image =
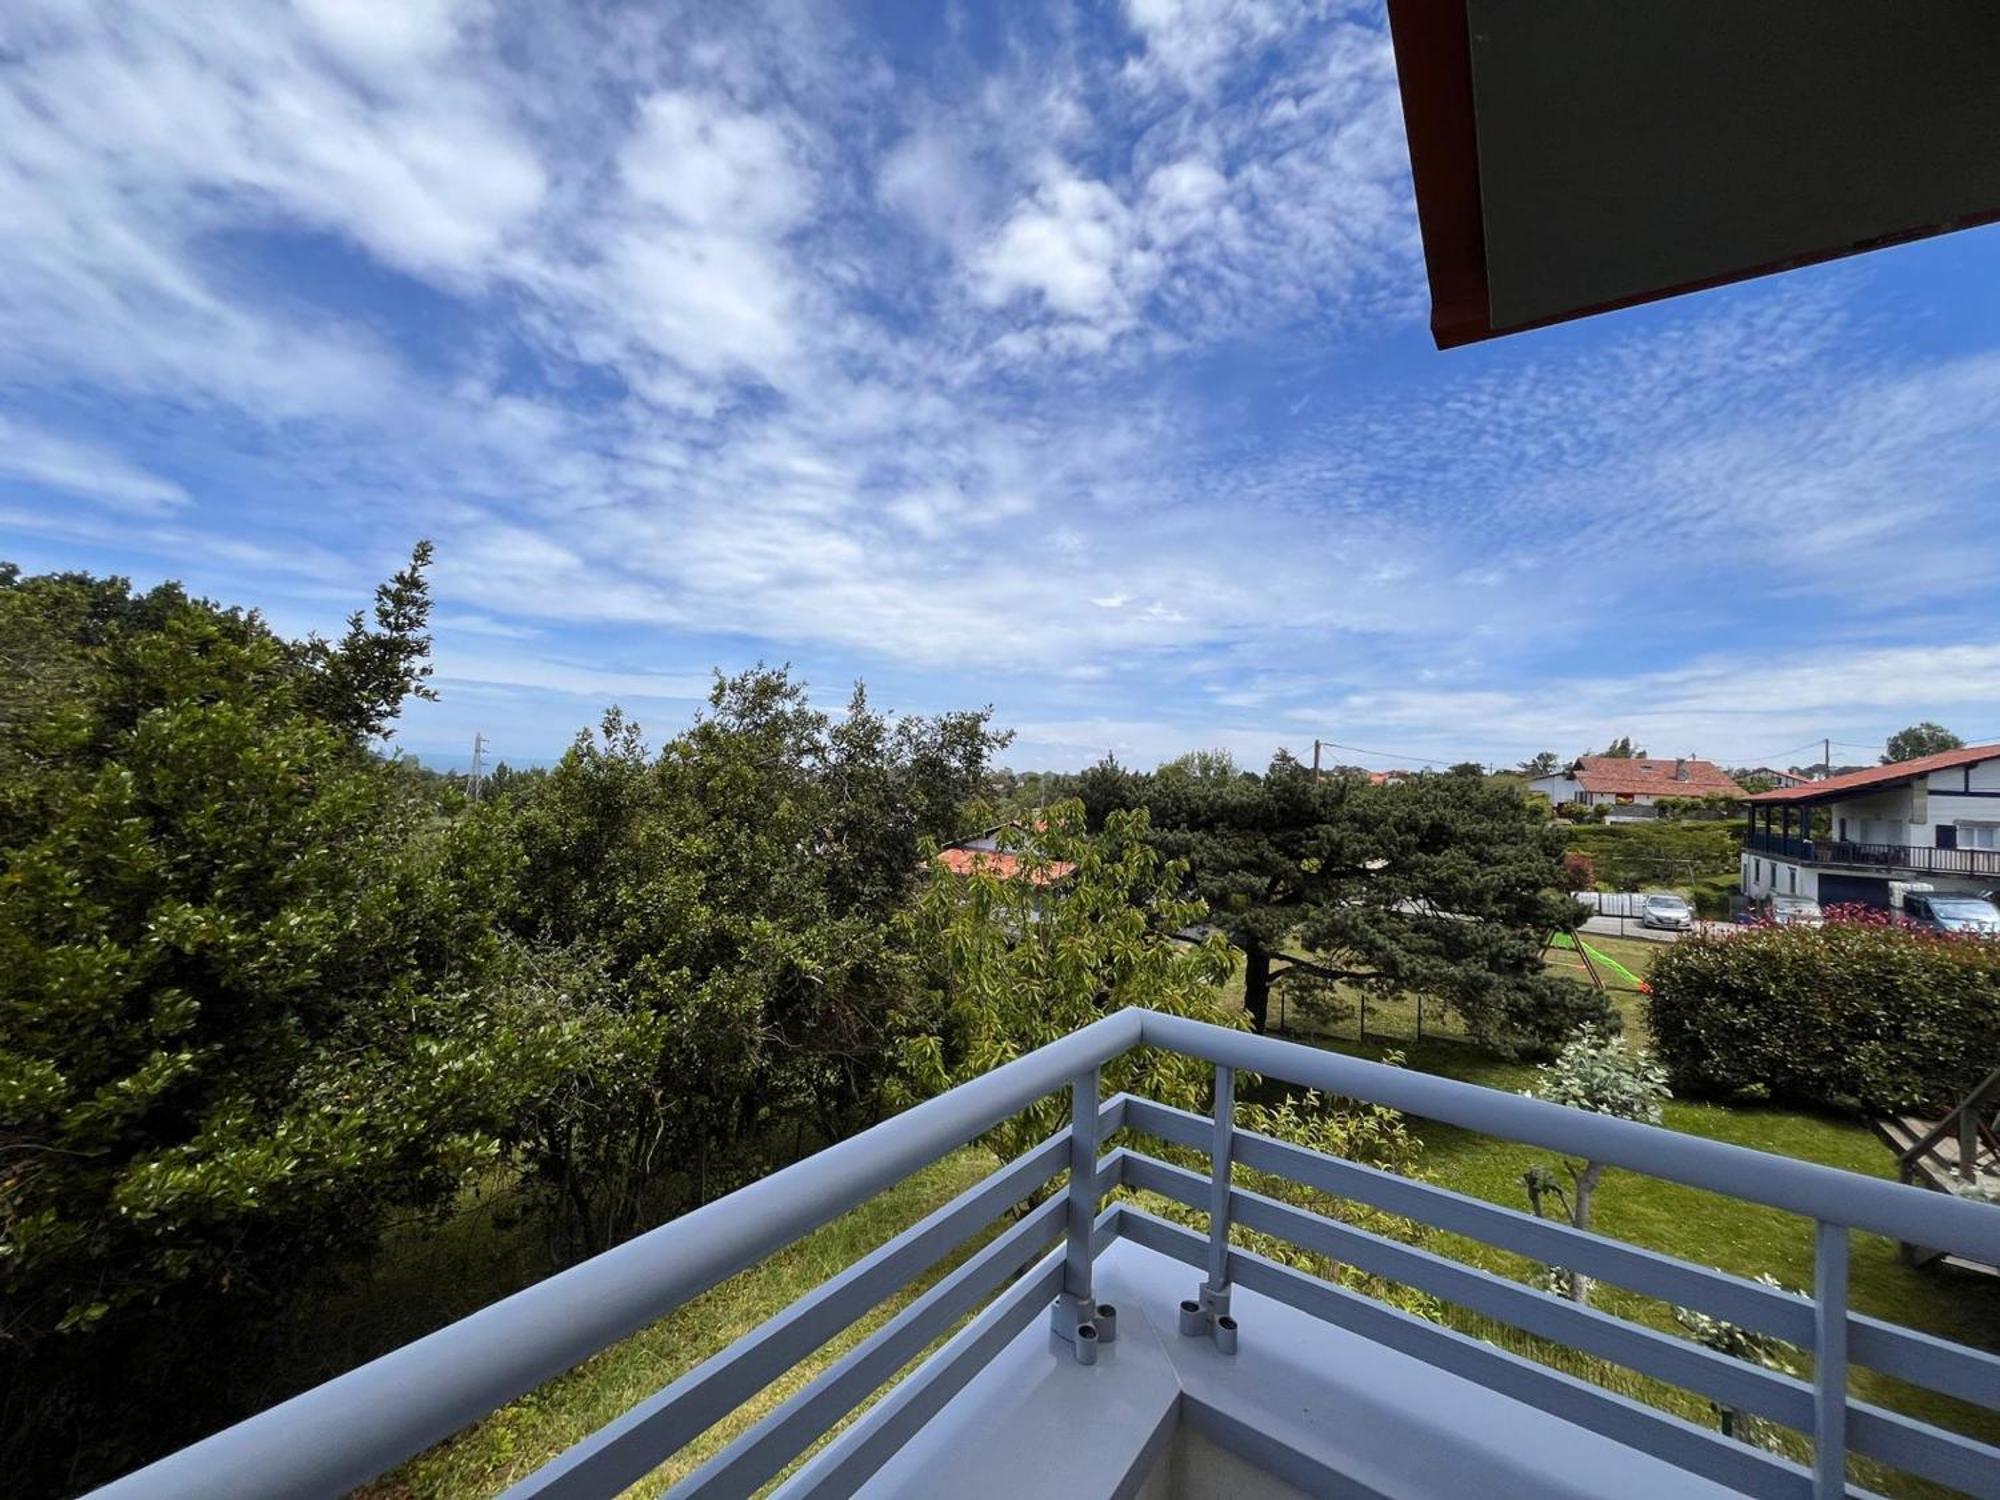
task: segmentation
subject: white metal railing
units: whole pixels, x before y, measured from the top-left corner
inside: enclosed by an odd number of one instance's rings
[[[1850,1452],[1978,1496],[2000,1496],[2000,1449],[1848,1396],[1850,1362],[2000,1411],[2000,1358],[1851,1312],[1847,1305],[1848,1233],[1859,1229],[2000,1264],[2000,1208],[1177,1017],[1125,1010],[107,1486],[103,1497],[333,1496],[385,1471],[1054,1092],[1069,1090],[1072,1122],[515,1486],[511,1500],[612,1495],[654,1469],[789,1368],[1066,1173],[1069,1185],[1012,1222],[674,1488],[673,1496],[747,1495],[775,1475],[970,1311],[985,1305],[976,1336],[956,1341],[889,1392],[798,1478],[813,1495],[851,1492],[1012,1337],[1053,1305],[1053,1326],[1086,1362],[1116,1325],[1091,1296],[1092,1259],[1121,1236],[1183,1261],[1202,1275],[1181,1326],[1233,1347],[1229,1289],[1241,1285],[1739,1490],[1784,1499],[1843,1495]],[[1231,1105],[1239,1069],[1783,1209],[1814,1221],[1817,1271],[1810,1299],[1234,1127]],[[1235,1163],[1762,1330],[1812,1355],[1810,1380],[1782,1374],[1233,1185]],[[1229,1244],[1230,1223],[1282,1238],[1508,1324],[1800,1431],[1813,1445],[1810,1469]],[[1127,1095],[1098,1099],[1099,1069],[1141,1043],[1205,1059],[1217,1067],[1212,1118]],[[1209,1213],[1207,1236],[1105,1197],[1121,1187],[1147,1190]],[[1099,1153],[1121,1128],[1209,1154],[1207,1177],[1127,1148]]]

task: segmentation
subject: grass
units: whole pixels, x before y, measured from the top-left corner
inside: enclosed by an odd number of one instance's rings
[[[968,1147],[952,1154],[728,1281],[356,1493],[372,1500],[422,1500],[495,1494],[615,1418],[993,1170],[997,1162],[984,1148]],[[818,1374],[958,1262],[954,1257],[913,1283],[727,1417],[628,1492],[638,1497],[659,1494],[697,1467]]]
[[[1813,1276],[1813,1226],[1795,1215],[1615,1169],[1606,1174],[1595,1201],[1592,1229],[1633,1244],[1751,1277],[1767,1272],[1792,1289],[1810,1289]],[[2000,1350],[2000,1281],[1910,1268],[1893,1242],[1857,1233],[1852,1237],[1850,1302],[1855,1310],[1975,1347]],[[1671,1129],[1877,1177],[1894,1178],[1893,1157],[1859,1119],[1783,1108],[1675,1100],[1666,1105],[1664,1124]],[[1306,1016],[1292,1033],[1295,1039],[1373,1059],[1399,1052],[1408,1067],[1512,1092],[1532,1085],[1535,1068],[1474,1046],[1428,1018],[1422,1041],[1415,1036],[1413,1003],[1369,1001],[1367,1038],[1361,1038],[1356,1016],[1318,1027]],[[1526,1209],[1522,1177],[1531,1167],[1554,1161],[1550,1153],[1428,1121],[1411,1122],[1424,1143],[1425,1173],[1439,1185],[1498,1204]],[[1693,1421],[1713,1422],[1707,1401],[1520,1336],[1480,1318],[1451,1317],[1453,1325],[1677,1411]],[[1854,1396],[2000,1442],[2000,1418],[1948,1398],[1924,1392],[1857,1366],[1851,1376]],[[1538,1280],[1541,1268],[1525,1259],[1458,1236],[1441,1236],[1433,1248],[1483,1269],[1524,1281]],[[1604,1310],[1675,1333],[1671,1306],[1601,1284],[1594,1301]],[[1644,996],[1607,970],[1607,993],[1626,1021],[1626,1035],[1642,1046],[1646,1040]],[[1643,976],[1659,947],[1641,940],[1589,937],[1587,941]],[[1892,1495],[1944,1493],[1858,1462],[1854,1477]],[[1549,957],[1550,970],[1584,977],[1575,955],[1556,952]]]

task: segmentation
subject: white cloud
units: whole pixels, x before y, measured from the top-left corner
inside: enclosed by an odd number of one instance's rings
[[[1144,39],[1145,51],[1133,70],[1142,78],[1161,72],[1186,89],[1209,87],[1231,64],[1279,38],[1305,18],[1307,7],[1289,0],[1126,0],[1125,11],[1130,25]]]
[[[0,415],[0,476],[55,488],[113,509],[154,515],[187,505],[189,497],[180,484],[152,475],[99,448],[26,426]]]
[[[1117,329],[1131,322],[1130,293],[1124,284],[1141,276],[1144,264],[1136,258],[1130,210],[1108,186],[1056,170],[1029,201],[1015,211],[974,264],[981,296],[990,304],[1003,305],[1020,293],[1037,294],[1056,315]]]
[[[464,682],[511,688],[551,691],[608,704],[611,700],[632,698],[695,701],[707,699],[713,680],[706,670],[675,673],[606,670],[598,665],[511,654],[500,658],[446,648],[436,653],[435,676],[442,683]]]

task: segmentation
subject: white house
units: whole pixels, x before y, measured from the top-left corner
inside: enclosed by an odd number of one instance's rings
[[[1597,755],[1580,756],[1560,773],[1531,780],[1528,788],[1556,803],[1650,806],[1661,797],[1742,796],[1742,790],[1728,774],[1710,762],[1684,757],[1667,759]]]
[[[1773,894],[1799,894],[1827,903],[1847,901],[1888,908],[1891,882],[1923,882],[1940,891],[1983,893],[2000,887],[2000,744],[1960,749],[1747,797],[1748,826],[1741,861],[1741,889],[1753,900]]]

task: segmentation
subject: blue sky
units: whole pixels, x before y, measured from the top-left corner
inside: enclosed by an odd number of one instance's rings
[[[993,703],[1023,768],[1225,745],[1249,763],[1323,736],[1364,764],[1573,753],[1627,733],[1656,752],[1792,762],[1824,735],[1851,761],[1917,717],[2000,740],[2000,238],[1992,228],[1444,355],[1433,351],[1391,55],[1377,7],[1273,0],[1145,0],[1085,5],[537,5],[425,0],[213,7],[14,1],[0,15],[0,553],[25,565],[176,578],[298,631],[331,629],[421,534],[436,539],[438,704],[414,707],[397,740],[425,757],[461,758],[476,729],[511,760],[550,757],[613,700],[662,736],[692,715],[712,668],[790,660],[831,705],[861,676],[882,705],[917,711]]]

